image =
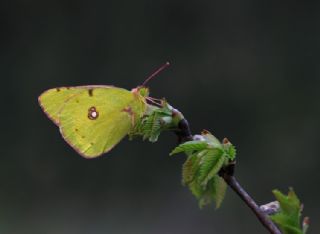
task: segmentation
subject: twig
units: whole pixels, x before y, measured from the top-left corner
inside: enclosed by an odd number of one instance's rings
[[[262,224],[270,233],[275,234],[281,234],[280,230],[277,227],[271,220],[266,213],[264,213],[256,203],[245,190],[241,186],[233,175],[234,171],[234,168],[235,164],[229,164],[227,167],[222,169],[219,173],[219,174],[225,181],[233,191],[237,193],[239,196],[254,213]]]
[[[178,142],[181,143],[188,141],[189,141],[193,140],[193,136],[192,136],[188,121],[185,119],[181,119],[178,124],[178,128],[175,132],[178,138]]]
[[[221,169],[219,174],[225,181],[233,191],[237,193],[238,195],[245,203],[254,213],[265,228],[272,234],[281,234],[280,230],[277,227],[271,220],[266,213],[262,210],[250,196],[242,187],[238,182],[234,176],[235,162],[231,162],[228,166]],[[187,119],[182,119],[179,123],[178,128],[180,128],[174,132],[178,137],[179,143],[192,140],[193,139]]]

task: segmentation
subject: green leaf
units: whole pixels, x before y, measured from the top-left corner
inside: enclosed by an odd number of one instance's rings
[[[211,204],[214,199],[213,195],[214,193],[213,187],[209,187],[209,188],[203,191],[202,195],[199,199],[199,207],[202,208],[207,205]]]
[[[215,149],[211,149],[206,151],[206,152],[201,159],[198,179],[202,186],[206,186],[209,180],[215,176],[221,168],[223,165],[225,158],[223,157],[223,153],[220,149],[216,148]]]
[[[213,196],[215,201],[216,207],[217,210],[220,207],[225,196],[226,188],[227,190],[227,185],[225,181],[220,176],[216,175],[215,176],[213,179],[214,185],[214,192]]]
[[[211,204],[214,201],[216,205],[216,209],[220,207],[225,195],[227,185],[222,178],[217,175],[210,180],[205,188],[203,188],[203,186],[196,185],[198,186],[193,185],[193,187],[198,194],[199,204],[200,208],[202,208],[207,205]]]
[[[287,196],[283,194],[278,190],[273,190],[273,193],[278,201],[279,201],[282,213],[285,215],[290,217],[291,218],[287,220],[290,221],[290,224],[295,226],[299,226],[300,220],[300,202],[296,195],[292,189],[291,188]]]
[[[187,185],[188,183],[192,182],[195,176],[197,171],[198,171],[199,165],[198,160],[199,162],[200,158],[199,156],[198,158],[196,154],[192,155],[190,155],[187,159],[183,165],[182,172],[182,183],[183,185]]]
[[[278,225],[284,234],[302,234],[302,232],[300,228],[295,226],[291,224],[290,225],[290,221],[288,221],[288,216],[282,213],[279,213],[272,216],[272,220]]]
[[[218,174],[221,168],[227,163],[235,159],[236,151],[234,146],[228,141],[224,139],[223,144],[214,136],[209,132],[205,130],[199,135],[194,135],[194,140],[183,143],[177,146],[170,154],[171,155],[183,152],[188,156],[182,168],[182,183],[188,186],[192,193],[198,200],[200,208],[213,202],[215,202],[217,208],[220,206],[224,198],[227,185],[224,181]]]
[[[136,124],[129,134],[129,138],[132,139],[136,136],[142,136],[143,140],[148,140],[151,142],[156,142],[161,132],[175,127],[175,124],[172,117],[172,112],[173,108],[166,102],[162,100],[162,107],[159,107],[151,105],[147,105],[147,109],[144,116],[138,120]]]
[[[159,114],[156,113],[158,112],[155,112],[151,119],[150,128],[148,133],[149,137],[149,141],[154,142],[156,142],[161,131],[161,126],[160,121]]]
[[[227,186],[223,179],[217,174],[226,159],[222,150],[220,149],[214,149],[210,148],[195,152],[188,157],[186,161],[183,165],[182,173],[183,177],[183,184],[189,186],[189,188],[193,194],[199,201],[199,205],[202,209],[202,207],[211,203],[214,201],[217,209],[221,204],[225,195],[226,188]]]
[[[203,130],[201,134],[206,140],[209,144],[216,148],[221,148],[221,144],[219,140],[213,135],[208,131],[207,130]]]
[[[231,143],[226,149],[226,153],[228,158],[232,161],[234,161],[236,156],[236,149]]]
[[[152,131],[153,125],[154,127],[155,117],[155,111],[153,114],[145,118],[145,119],[142,123],[141,130],[143,134],[143,140],[149,139]]]
[[[203,194],[204,191],[200,184],[199,184],[194,180],[188,184],[189,188],[194,196],[198,199],[200,199]]]
[[[177,154],[183,152],[189,152],[187,153],[194,151],[199,151],[207,148],[208,146],[208,144],[206,142],[202,141],[190,141],[186,142],[177,146],[170,154],[171,155]]]
[[[284,234],[301,234],[306,233],[306,230],[305,225],[302,226],[300,222],[301,218],[301,204],[298,198],[292,188],[290,188],[288,194],[289,195],[286,195],[282,193],[278,190],[273,190],[273,193],[275,196],[280,205],[280,210],[279,212],[275,214],[270,216],[273,221],[277,224],[283,233]]]
[[[223,141],[222,148],[224,149],[226,156],[230,161],[234,161],[236,156],[236,150],[235,148],[227,138],[224,138]]]

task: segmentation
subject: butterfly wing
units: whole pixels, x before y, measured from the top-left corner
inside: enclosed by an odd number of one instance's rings
[[[59,87],[61,88],[56,88],[50,89],[42,93],[39,97],[38,101],[43,110],[52,121],[57,125],[59,125],[59,119],[58,115],[65,103],[71,98],[82,91],[83,90],[77,87]]]
[[[80,92],[70,98],[65,102],[58,115],[59,124],[61,133],[65,140],[78,152],[83,156],[87,158],[93,158],[109,151],[130,131],[136,119],[143,115],[147,106],[141,97],[134,93],[124,89],[113,87],[93,87],[89,86]]]

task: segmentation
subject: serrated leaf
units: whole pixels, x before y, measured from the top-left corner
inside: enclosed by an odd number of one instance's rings
[[[194,196],[198,199],[200,199],[203,193],[203,188],[194,180],[188,184],[189,188]]]
[[[213,146],[215,148],[221,148],[221,142],[213,135],[208,131],[207,130],[203,130],[201,134],[209,144]]]
[[[280,205],[280,212],[270,216],[273,221],[277,224],[283,233],[284,234],[301,234],[305,232],[303,231],[300,223],[301,215],[301,205],[299,200],[291,187],[287,195],[286,195],[282,193],[278,190],[273,190],[273,192],[276,198]]]
[[[210,190],[205,190],[202,195],[199,199],[199,207],[202,208],[207,205],[211,204],[214,199],[213,198],[212,191]]]
[[[294,225],[290,224],[290,222],[288,222],[288,217],[282,213],[277,213],[279,214],[276,214],[271,217],[272,221],[276,223],[281,229],[283,234],[302,234],[302,231]]]
[[[205,188],[195,181],[195,180],[190,183],[189,186],[190,189],[193,194],[197,198],[199,203],[199,207],[202,208],[207,205],[211,204],[214,201],[216,204],[216,208],[219,208],[224,198],[227,186],[226,184],[219,176],[215,177],[209,182],[207,187]]]
[[[145,122],[143,126],[143,131],[147,138],[149,138],[152,133],[157,125],[158,124],[157,122],[157,118],[156,120],[157,115],[154,113],[148,117]]]
[[[183,184],[188,186],[192,193],[198,200],[200,208],[213,202],[216,202],[216,208],[220,207],[224,197],[227,185],[224,181],[218,174],[218,173],[225,163],[235,159],[235,154],[236,152],[234,146],[229,142],[224,142],[222,145],[217,138],[207,131],[203,131],[201,135],[195,135],[193,141],[189,141],[179,145],[169,154],[172,155],[183,152],[188,156],[182,168],[182,180]]]
[[[216,169],[215,169],[218,165],[214,163],[210,166],[202,163],[208,163],[208,156],[210,157],[214,154],[211,149],[207,149],[199,152],[195,153],[188,157],[186,161],[183,166],[183,183],[188,186],[192,193],[198,200],[200,208],[213,202],[214,201],[216,205],[216,208],[219,208],[224,198],[227,185],[221,177],[217,175]],[[205,173],[203,167],[201,172],[201,166],[205,166],[203,165],[208,166],[208,169],[204,169],[209,171],[204,178],[205,179],[200,180],[201,176],[201,173]],[[221,151],[217,156],[218,163],[223,157]],[[208,175],[211,171],[214,172],[212,175]],[[208,180],[204,185],[203,180]],[[219,153],[219,149],[214,149],[217,150]]]
[[[208,146],[209,145],[205,142],[201,141],[190,141],[183,143],[177,146],[170,154],[171,155],[177,154],[182,152],[186,152],[199,151],[207,148]]]
[[[232,145],[231,144],[228,148],[227,153],[228,156],[227,157],[232,161],[234,161],[236,156],[236,148]]]
[[[283,195],[279,190],[273,190],[273,193],[277,200],[279,201],[282,212],[288,215],[292,215],[295,214],[296,216],[296,220],[299,220],[300,206],[300,202],[298,198],[291,188],[290,190],[287,197],[284,193]],[[296,223],[297,225],[300,223]]]
[[[190,155],[192,156],[189,156],[183,165],[182,172],[182,181],[183,185],[185,185],[191,182],[192,182],[199,167],[199,163],[197,161],[201,160],[195,155]]]
[[[215,191],[214,198],[216,206],[216,209],[218,209],[221,205],[224,199],[227,187],[227,185],[225,181],[220,176],[216,175],[214,178],[214,183]]]
[[[134,127],[129,134],[129,138],[132,139],[136,136],[142,136],[143,140],[148,140],[151,142],[156,142],[161,132],[170,128],[175,127],[172,116],[172,107],[168,103],[163,100],[162,103],[163,107],[158,107],[151,105],[147,105],[147,109],[144,116],[139,119]]]
[[[157,141],[158,137],[160,134],[161,130],[161,126],[159,116],[156,114],[155,113],[152,119],[151,128],[149,131],[149,141],[153,142]]]
[[[223,165],[224,161],[223,152],[219,149],[216,148],[214,149],[207,150],[206,154],[201,158],[201,164],[199,170],[199,175],[197,179],[202,186],[206,186],[206,185],[210,179],[214,177],[216,175]]]
[[[157,141],[158,137],[159,136],[161,132],[161,127],[160,116],[155,110],[153,113],[146,117],[145,118],[141,123],[140,127],[139,132],[142,136],[144,141],[145,140],[147,139],[151,142],[153,142]]]

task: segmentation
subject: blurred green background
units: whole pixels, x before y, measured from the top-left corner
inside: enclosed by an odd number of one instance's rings
[[[311,217],[311,233],[319,233],[320,181],[318,170],[320,159],[319,141],[320,93],[319,44],[320,4],[316,1],[292,1],[288,2],[242,1],[97,1],[11,1],[5,0],[0,2],[1,41],[0,66],[2,85],[2,118],[0,170],[0,233],[45,234],[68,234],[103,233],[120,234],[267,233],[254,216],[236,195],[229,190],[221,209],[216,211],[213,206],[200,210],[196,201],[188,190],[181,185],[181,167],[185,156],[168,157],[176,142],[175,135],[168,133],[163,134],[157,143],[124,140],[109,153],[98,159],[86,160],[78,155],[62,139],[57,128],[43,114],[37,102],[38,95],[46,89],[59,86],[93,84],[109,84],[130,89],[142,83],[149,74],[167,60],[173,65],[150,83],[152,97],[164,97],[189,120],[193,133],[199,133],[204,127],[221,139],[226,136],[238,149],[236,175],[244,187],[260,204],[274,200],[270,190],[277,188],[285,192],[292,185],[305,205],[305,214]]]

